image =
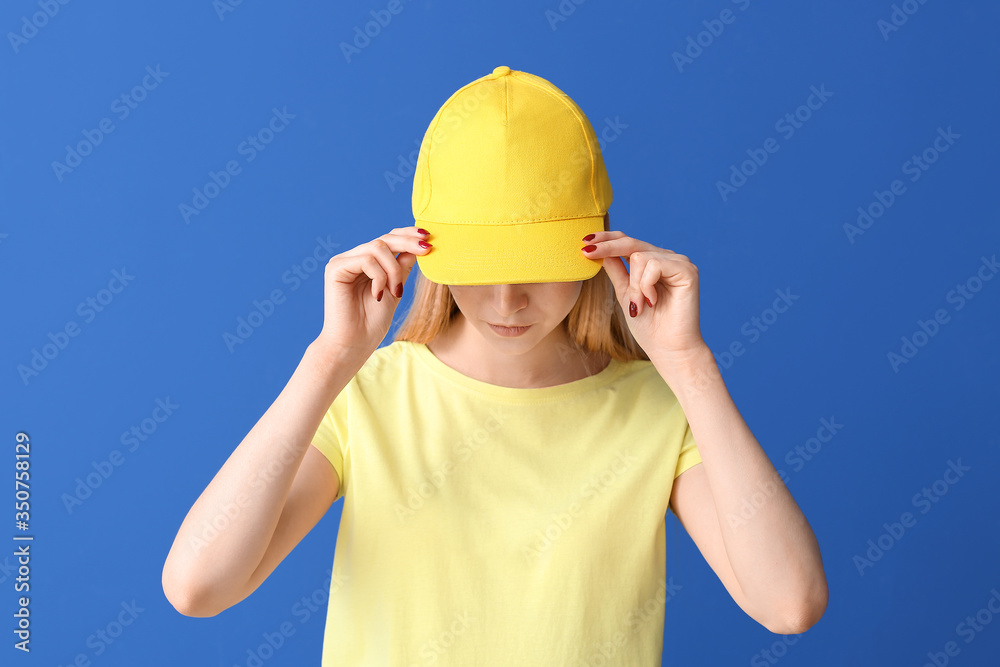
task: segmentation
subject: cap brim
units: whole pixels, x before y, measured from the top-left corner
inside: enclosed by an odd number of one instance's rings
[[[588,234],[604,231],[604,214],[598,216],[552,221],[506,224],[471,224],[467,225],[416,220],[415,225],[429,231],[427,241],[435,247],[426,255],[417,255],[419,270],[432,282],[449,285],[484,285],[580,281],[592,278],[602,268],[603,260],[586,258],[581,249],[587,244],[581,239]]]

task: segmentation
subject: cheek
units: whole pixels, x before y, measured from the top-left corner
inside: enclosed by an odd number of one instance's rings
[[[581,292],[581,286],[578,284],[569,284],[568,286],[560,288],[554,291],[549,300],[550,310],[554,312],[568,313],[576,303]]]
[[[477,310],[482,297],[475,290],[468,287],[458,287],[452,286],[451,290],[452,296],[462,312],[473,312]]]

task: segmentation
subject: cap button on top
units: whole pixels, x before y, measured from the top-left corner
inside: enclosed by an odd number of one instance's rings
[[[511,71],[509,67],[505,66],[497,66],[493,71],[493,75],[498,76],[503,76],[509,74]]]

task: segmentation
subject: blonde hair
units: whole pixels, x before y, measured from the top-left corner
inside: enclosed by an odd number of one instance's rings
[[[613,284],[603,268],[593,277],[584,281],[577,302],[564,320],[570,339],[577,347],[590,353],[605,354],[619,361],[649,360],[648,356],[631,334],[622,309],[618,303]],[[419,270],[419,266],[414,264],[416,270],[414,298],[392,341],[409,341],[419,343],[428,343],[448,329],[459,309],[447,286],[429,281]],[[607,212],[604,217],[604,230],[610,231],[610,218]],[[604,261],[621,261],[615,256]]]

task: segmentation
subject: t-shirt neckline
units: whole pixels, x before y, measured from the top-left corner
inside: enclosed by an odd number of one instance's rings
[[[500,399],[524,401],[541,401],[577,395],[611,382],[619,373],[623,367],[622,363],[612,357],[605,368],[595,374],[570,382],[547,387],[521,388],[496,385],[470,377],[449,366],[437,357],[425,343],[415,343],[411,341],[402,341],[409,344],[416,356],[434,373],[464,388]]]

